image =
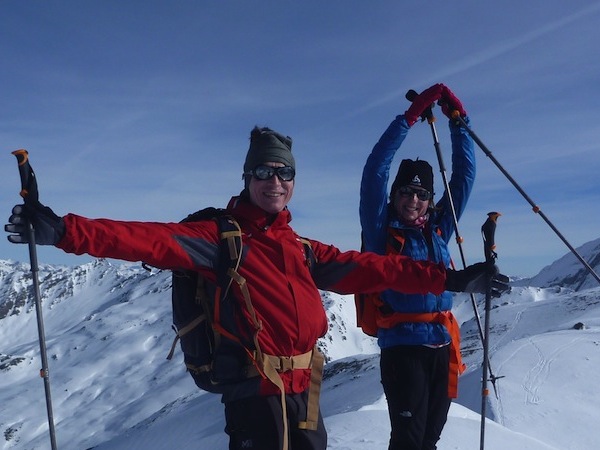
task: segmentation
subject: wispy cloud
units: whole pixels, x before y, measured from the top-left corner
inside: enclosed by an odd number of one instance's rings
[[[459,95],[470,115],[474,129],[511,174],[577,245],[595,237],[600,212],[588,206],[597,200],[596,174],[600,163],[596,131],[587,119],[595,114],[600,62],[590,50],[600,36],[596,26],[600,3],[549,1],[496,3],[477,5],[455,4],[400,4],[390,1],[341,6],[339,2],[251,5],[241,1],[228,5],[181,4],[176,8],[158,3],[114,2],[83,6],[74,1],[51,7],[18,2],[4,5],[0,23],[0,49],[6,69],[0,75],[3,103],[0,109],[0,139],[6,155],[0,155],[0,210],[6,215],[19,199],[16,163],[9,151],[27,147],[42,188],[42,199],[59,212],[136,219],[178,220],[181,215],[211,203],[221,206],[241,189],[241,168],[253,125],[267,125],[292,136],[299,170],[298,185],[291,206],[296,226],[306,233],[348,249],[359,247],[358,198],[361,169],[371,148],[393,117],[406,109],[405,91],[443,81]],[[478,169],[475,191],[462,221],[467,236],[478,243],[480,222],[489,208],[503,211],[503,230],[512,236],[515,271],[532,273],[548,263],[547,258],[563,255],[562,245],[537,239],[545,227],[486,156],[477,149]],[[427,123],[416,125],[395,158],[417,157],[436,161]],[[27,259],[25,250],[0,239],[0,258]],[[436,122],[447,166],[451,161],[448,129],[443,116]],[[48,262],[66,260],[57,249],[43,249]]]

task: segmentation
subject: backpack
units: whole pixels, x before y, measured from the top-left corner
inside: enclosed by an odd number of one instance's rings
[[[381,315],[381,310],[384,306],[384,302],[380,298],[379,293],[363,293],[354,295],[357,322],[357,326],[366,334],[372,337],[377,337],[377,331],[379,327],[377,323],[377,317]],[[386,253],[393,252],[391,253],[401,254],[406,240],[401,230],[395,229],[391,229],[388,233],[387,241],[386,245],[388,250]],[[364,251],[364,243],[361,237],[361,251]]]
[[[230,384],[240,382],[248,378],[248,369],[253,363],[252,356],[256,346],[251,339],[242,336],[253,336],[258,330],[251,330],[257,326],[237,320],[241,314],[238,302],[226,301],[234,277],[239,276],[237,270],[241,262],[242,254],[241,230],[235,219],[225,213],[224,209],[209,207],[188,215],[182,222],[213,220],[217,222],[220,239],[216,284],[210,283],[198,273],[193,271],[172,271],[172,294],[173,328],[176,334],[167,359],[171,360],[178,340],[184,355],[184,362],[188,371],[199,388],[214,393],[224,393]]]

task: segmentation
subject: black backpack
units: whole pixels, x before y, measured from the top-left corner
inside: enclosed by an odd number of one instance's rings
[[[177,342],[180,341],[186,367],[198,387],[209,392],[222,393],[226,391],[228,385],[242,381],[257,373],[252,370],[255,345],[252,339],[243,340],[242,336],[252,336],[258,331],[251,328],[257,328],[248,322],[246,329],[240,331],[240,308],[237,301],[225,301],[233,280],[238,276],[237,270],[241,262],[242,254],[241,230],[234,218],[226,214],[224,209],[209,207],[189,215],[182,222],[213,220],[217,222],[220,235],[219,253],[216,284],[210,283],[195,271],[172,271],[172,286],[173,327],[177,333],[167,359],[171,359]]]

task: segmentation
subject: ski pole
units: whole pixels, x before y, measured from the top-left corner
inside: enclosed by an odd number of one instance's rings
[[[35,242],[35,231],[32,223],[27,223],[28,237],[28,244],[33,285],[33,291],[36,310],[37,322],[42,368],[39,373],[44,382],[47,412],[51,445],[52,450],[57,450],[52,406],[49,375],[48,360],[47,355],[42,310],[38,273],[39,272]],[[38,195],[37,182],[33,171],[29,163],[28,152],[23,149],[11,152],[17,159],[21,183],[21,190],[20,194],[26,203],[34,203],[38,201]]]
[[[487,387],[489,364],[489,345],[490,323],[490,316],[492,292],[492,275],[489,275],[487,282],[485,301],[485,319],[482,372],[482,388],[481,395],[482,399],[481,410],[480,448],[480,450],[484,450],[486,410],[488,391]],[[495,233],[497,217],[501,215],[497,212],[490,212],[487,219],[482,226],[481,229],[483,239],[485,259],[487,264],[493,265],[497,255],[495,251]]]
[[[462,246],[463,240],[462,236],[460,235],[457,216],[447,177],[446,170],[439,140],[435,124],[435,117],[432,110],[433,104],[423,112],[422,120],[427,120],[430,126],[437,158],[443,182],[444,187],[448,200],[452,215],[456,239],[463,268],[467,268],[466,260]],[[474,294],[470,293],[470,298],[474,313],[481,341],[484,342],[484,336],[483,329],[476,301]],[[498,399],[498,394],[495,381],[499,378],[492,373],[491,365],[488,360],[488,365],[490,372],[490,376],[496,397]],[[411,89],[406,94],[405,96],[411,103],[418,94],[416,91]]]
[[[506,177],[532,207],[533,212],[539,214],[542,218],[555,233],[596,280],[600,283],[600,278],[593,269],[576,250],[567,240],[542,211],[540,207],[534,202],[497,160],[492,154],[492,153],[471,129],[466,122],[457,111],[453,111],[452,115],[466,130],[472,138],[486,155]]]

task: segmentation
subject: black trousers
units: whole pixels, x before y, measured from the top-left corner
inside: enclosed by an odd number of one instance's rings
[[[225,431],[230,437],[229,450],[245,450],[249,449],[260,450],[281,450],[283,442],[283,422],[281,400],[279,395],[271,396],[257,396],[225,403],[225,414],[226,424]],[[298,423],[307,419],[306,415],[308,392],[286,395],[286,403],[288,422],[289,450],[325,450],[327,446],[327,436],[322,417],[319,410],[319,422],[317,430],[304,430],[298,428]]]
[[[398,346],[382,349],[380,364],[382,382],[388,405],[391,427],[389,450],[435,450],[447,417],[451,402],[448,396],[449,346],[434,348],[419,346]]]

